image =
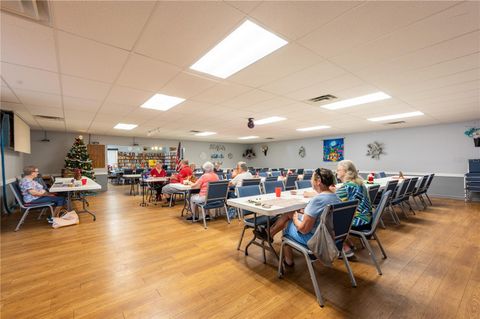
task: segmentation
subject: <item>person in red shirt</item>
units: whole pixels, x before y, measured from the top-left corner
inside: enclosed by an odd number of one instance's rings
[[[206,161],[202,166],[204,173],[192,186],[192,189],[200,189],[199,193],[192,196],[190,200],[192,214],[196,214],[197,205],[205,202],[207,193],[208,183],[218,181],[219,179],[218,175],[214,171],[214,165],[210,162]],[[191,216],[186,219],[188,220],[192,220],[193,216]],[[204,216],[208,219],[209,217],[208,215]]]
[[[162,167],[162,162],[157,162],[154,168],[150,171],[149,175],[152,177],[166,177],[166,172]]]
[[[149,172],[150,177],[166,177],[166,171],[163,169],[161,161],[158,161],[153,169]],[[165,182],[155,182],[151,184],[156,193],[156,201],[161,200],[162,189],[165,184]]]
[[[162,206],[169,206],[170,195],[171,196],[175,193],[179,191],[176,189],[174,184],[183,183],[185,179],[186,180],[187,180],[194,174],[189,166],[189,164],[188,160],[182,160],[180,164],[180,168],[178,173],[177,174],[173,174],[170,178],[170,183],[162,188],[162,194],[163,194],[165,198],[165,204],[164,202]],[[171,204],[174,205],[174,203]]]

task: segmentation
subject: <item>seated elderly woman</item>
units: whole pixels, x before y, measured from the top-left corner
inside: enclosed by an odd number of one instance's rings
[[[192,195],[191,199],[190,199],[192,215],[196,213],[197,204],[204,203],[206,199],[208,183],[218,181],[219,179],[218,175],[214,171],[214,166],[211,162],[207,161],[202,166],[204,173],[192,186],[192,189],[200,189],[200,193]],[[190,220],[194,217],[192,216],[186,219]],[[208,214],[205,218],[209,218]]]
[[[370,229],[372,219],[371,210],[371,205],[367,189],[362,179],[359,177],[358,172],[353,162],[349,160],[344,160],[339,162],[336,171],[338,179],[344,184],[335,191],[341,201],[358,200],[359,202],[358,207],[353,220],[351,229],[356,230],[361,230]],[[345,244],[344,248],[346,256],[351,257],[354,255],[352,249]]]
[[[307,243],[313,236],[320,222],[320,217],[325,207],[331,204],[339,203],[340,199],[330,188],[334,183],[334,176],[331,170],[323,168],[315,169],[311,182],[312,186],[316,192],[316,196],[309,202],[302,213],[298,212],[291,212],[280,217],[270,229],[270,241],[275,234],[284,229],[284,235],[302,244],[307,245]],[[291,246],[285,246],[285,264],[288,266],[293,266],[293,256]],[[255,232],[258,236],[267,241],[267,234],[265,228]]]
[[[59,211],[65,204],[65,198],[58,196],[54,193],[50,193],[44,189],[44,188],[40,183],[35,180],[38,176],[39,172],[38,168],[34,166],[28,166],[23,169],[24,175],[19,184],[23,199],[25,203],[32,204],[49,203],[53,203],[56,208],[54,214],[56,216],[58,215]]]
[[[165,197],[165,202],[161,206],[165,207],[169,206],[170,197],[174,194],[178,192],[178,190],[175,186],[175,184],[183,184],[184,180],[188,180],[193,174],[188,161],[184,159],[180,163],[179,172],[176,174],[172,174],[170,178],[170,183],[163,187],[161,192]],[[172,206],[176,203],[172,202]]]

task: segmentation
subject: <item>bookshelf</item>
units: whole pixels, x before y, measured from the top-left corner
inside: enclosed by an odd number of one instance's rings
[[[118,152],[118,156],[117,159],[119,168],[127,167],[129,168],[133,166],[138,167],[149,167],[149,161],[161,161],[168,166],[168,169],[175,169],[176,163],[176,152],[171,151],[167,153],[149,152],[136,153],[134,152]]]

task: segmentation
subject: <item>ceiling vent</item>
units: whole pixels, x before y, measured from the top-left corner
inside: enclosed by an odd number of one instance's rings
[[[335,96],[330,94],[325,94],[327,95],[323,95],[319,96],[306,100],[306,103],[313,105],[320,105],[330,103],[337,99],[339,99]]]
[[[407,123],[404,121],[396,121],[392,122],[384,123],[387,125],[397,125]]]
[[[50,25],[50,12],[48,2],[47,0],[10,0],[8,1],[1,1],[1,9],[3,10],[43,24]]]
[[[264,139],[270,140],[273,140],[275,138],[271,137],[268,137]]]
[[[202,131],[194,130],[190,130],[191,133],[199,133]]]
[[[59,121],[63,121],[63,118],[61,117],[52,116],[40,115],[33,115],[38,119],[50,120]]]

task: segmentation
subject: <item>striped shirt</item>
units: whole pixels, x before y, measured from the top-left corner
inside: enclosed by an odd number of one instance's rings
[[[358,200],[359,202],[354,218],[351,225],[356,227],[370,224],[372,219],[371,210],[371,204],[365,184],[359,185],[350,181],[346,181],[336,192],[337,196],[339,197],[341,201]]]

